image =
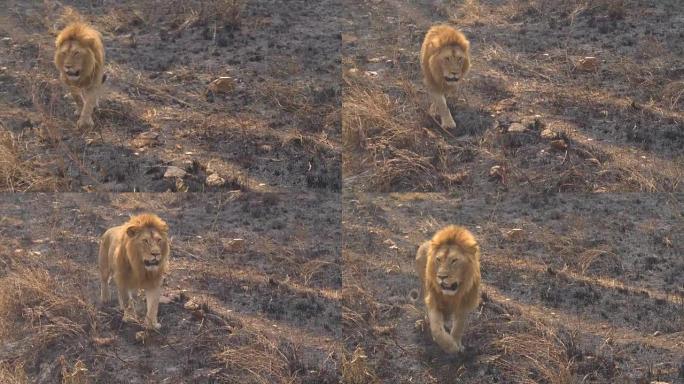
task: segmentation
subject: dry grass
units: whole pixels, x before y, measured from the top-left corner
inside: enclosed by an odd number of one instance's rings
[[[346,84],[343,111],[343,127],[345,188],[368,192],[472,190],[494,187],[487,177],[490,166],[505,165],[509,173],[501,189],[571,192],[673,192],[681,190],[684,177],[680,151],[682,139],[681,87],[671,69],[682,63],[671,43],[663,38],[632,39],[625,34],[626,23],[638,29],[653,21],[635,20],[637,14],[657,15],[656,7],[629,7],[623,0],[598,1],[510,2],[496,5],[482,1],[449,2],[445,4],[369,5],[372,22],[357,29],[343,61]],[[448,98],[455,120],[469,134],[465,141],[443,131],[426,114],[428,99],[422,90],[417,56],[420,40],[428,25],[441,20],[437,15],[447,17],[473,39],[473,69],[459,91]],[[539,137],[544,127],[558,133],[568,146],[567,153],[552,150],[550,140]],[[526,123],[536,117],[541,124],[518,135],[507,132],[511,123]],[[596,71],[584,71],[576,66],[585,56],[598,56],[600,64]],[[372,59],[385,53],[386,63]]]
[[[345,182],[348,188],[356,189],[360,184],[371,190],[383,192],[399,190],[429,191],[436,190],[462,183],[468,172],[458,168],[454,169],[460,161],[467,160],[474,148],[471,143],[448,143],[443,136],[429,129],[421,127],[420,117],[424,112],[416,108],[420,105],[409,102],[416,96],[412,85],[405,81],[398,82],[389,90],[367,84],[361,75],[350,75],[345,78],[347,85],[343,98],[342,117],[342,131],[345,154],[344,161]]]
[[[368,367],[367,362],[368,357],[361,346],[359,345],[349,357],[346,353],[342,358],[342,371],[341,384],[371,384],[380,383],[370,367]]]
[[[36,360],[50,361],[61,364],[62,368],[62,384],[76,384],[85,383],[85,373],[87,369],[82,361],[76,360],[73,364],[69,363],[79,352],[64,346],[73,344],[86,345],[88,338],[97,327],[95,325],[98,312],[94,306],[83,299],[83,287],[74,281],[55,278],[37,259],[30,268],[24,259],[23,265],[16,268],[0,279],[0,289],[4,293],[0,300],[0,338],[6,342],[0,343],[0,359],[5,361],[0,372],[0,381],[12,383],[28,382],[24,366],[33,365]],[[83,276],[83,272],[67,265],[63,266],[73,273]]]

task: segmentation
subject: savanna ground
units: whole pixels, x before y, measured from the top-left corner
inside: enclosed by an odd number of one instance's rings
[[[439,194],[348,194],[343,201],[343,331],[346,353],[342,365],[343,382],[355,384],[382,383],[618,383],[684,382],[684,203],[684,197],[660,194],[570,194],[553,196],[534,193],[503,197],[492,190],[476,197],[458,199]],[[437,229],[455,222],[472,229],[482,248],[483,304],[472,315],[464,336],[465,353],[451,357],[444,355],[420,326],[424,313],[424,304],[410,300],[410,291],[419,288],[413,262],[418,245],[431,237]]]
[[[487,189],[583,192],[680,192],[684,190],[684,2],[674,0],[643,2],[626,0],[554,1],[513,0],[413,1],[352,1],[355,16],[343,25],[343,171],[344,189],[356,191],[462,191]],[[459,130],[445,133],[427,113],[428,97],[421,82],[418,53],[425,33],[431,24],[446,21],[462,29],[471,42],[472,69],[458,92],[447,98]]]
[[[260,194],[237,192],[220,194],[4,194],[0,202],[0,383],[41,383],[337,383],[341,331],[340,202],[337,194],[301,193],[295,197],[288,194]],[[98,239],[105,229],[126,221],[129,215],[143,211],[155,211],[171,226],[171,268],[163,288],[159,333],[138,334],[144,329],[137,323],[123,323],[115,300],[106,306],[99,306],[97,260]],[[139,317],[144,314],[144,295],[137,300]]]
[[[339,190],[341,161],[340,126],[340,5],[334,1],[277,0],[141,1],[9,1],[3,2],[0,23],[0,191],[145,191],[149,192],[227,190],[281,191],[293,188]],[[75,106],[52,63],[56,33],[69,21],[79,16],[99,30],[104,36],[108,93],[95,113],[95,127],[90,133],[76,130]],[[210,89],[209,85],[219,77],[230,77],[223,90]],[[181,168],[187,174],[170,175],[163,177],[169,165]]]

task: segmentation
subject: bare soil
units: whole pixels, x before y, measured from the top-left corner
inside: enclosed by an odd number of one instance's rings
[[[281,191],[293,189],[340,190],[341,146],[340,142],[340,49],[339,4],[334,1],[245,1],[241,0],[175,1],[76,1],[58,2],[10,1],[3,4],[5,10],[0,18],[0,171],[0,191],[145,191],[150,192],[232,190]],[[75,104],[60,83],[52,61],[56,33],[78,14],[104,35],[108,92],[95,115],[96,128],[90,133],[76,130]],[[232,77],[235,87],[226,93],[209,91],[208,85],[220,76]],[[163,177],[168,166],[178,166],[188,173],[183,177]],[[226,181],[222,186],[210,186],[205,179],[215,173]],[[155,140],[142,140],[141,135],[157,135]]]
[[[343,100],[344,189],[355,191],[384,192],[419,191],[462,191],[486,189],[579,192],[671,192],[684,190],[684,108],[684,4],[680,1],[638,2],[624,0],[572,1],[434,1],[430,0],[390,1],[352,1],[356,16],[344,25],[343,40],[344,95]],[[429,100],[422,84],[418,55],[425,32],[433,24],[447,22],[461,29],[471,41],[472,69],[457,92],[447,99],[459,129],[445,132],[428,113]],[[595,57],[598,65],[594,68],[579,65],[585,57]],[[501,167],[494,177],[489,177],[492,166]]]
[[[337,383],[341,331],[340,202],[337,194],[299,194],[295,197],[288,194],[256,194],[238,192],[222,194],[8,194],[0,196],[0,292],[0,383],[207,383],[214,382],[267,383]],[[160,306],[160,333],[146,333],[143,340],[135,337],[143,329],[141,323],[124,323],[116,302],[100,305],[97,265],[98,238],[106,228],[126,222],[129,214],[152,210],[169,223],[172,240],[171,269],[163,288],[163,302]],[[138,316],[144,316],[144,295],[138,301]],[[230,240],[244,238],[245,248],[236,247]]]
[[[343,327],[348,358],[342,372],[350,383],[647,383],[657,381],[680,383],[684,378],[684,263],[683,259],[684,201],[681,196],[642,194],[565,195],[549,196],[534,194],[500,197],[490,191],[480,197],[450,199],[441,194],[352,194],[345,197],[343,216],[343,290],[344,294]],[[465,353],[452,357],[444,355],[420,326],[425,311],[422,300],[412,301],[408,294],[419,286],[413,262],[418,245],[430,238],[438,228],[456,222],[472,229],[482,248],[483,295],[481,307],[472,315],[464,337]]]

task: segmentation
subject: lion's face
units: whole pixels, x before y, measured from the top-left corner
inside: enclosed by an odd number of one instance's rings
[[[161,232],[154,228],[149,227],[141,228],[132,226],[127,228],[127,234],[133,247],[137,251],[135,256],[147,271],[154,272],[158,271],[161,264],[168,255],[168,244],[167,235],[163,232]]]
[[[441,77],[448,86],[455,85],[458,81],[462,79],[469,69],[469,62],[468,53],[463,50],[460,46],[454,45],[449,45],[444,47],[443,47],[431,58],[430,63],[433,75],[437,78]]]
[[[71,39],[64,42],[61,46],[57,48],[55,59],[57,66],[69,83],[79,83],[81,79],[90,75],[93,71],[95,63],[95,59],[94,54],[91,49],[77,40]]]
[[[448,246],[445,245],[438,248],[434,251],[434,256],[432,261],[434,262],[435,281],[444,295],[455,295],[462,286],[470,283],[473,273],[474,268],[472,255],[466,254],[457,246],[452,245]]]

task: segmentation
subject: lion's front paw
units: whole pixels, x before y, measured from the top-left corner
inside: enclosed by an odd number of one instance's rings
[[[93,117],[88,117],[82,116],[78,119],[77,124],[77,128],[80,130],[88,130],[93,128],[94,126],[94,122],[92,118]]]
[[[463,345],[460,341],[455,341],[452,345],[452,346],[448,352],[453,353],[459,353],[463,351],[464,350],[464,346]]]
[[[146,320],[146,327],[151,330],[158,330],[161,328],[161,324],[157,321],[153,321],[148,318]]]
[[[456,128],[456,124],[452,117],[448,117],[450,118],[444,119],[442,121],[442,127],[445,129],[451,130]]]

